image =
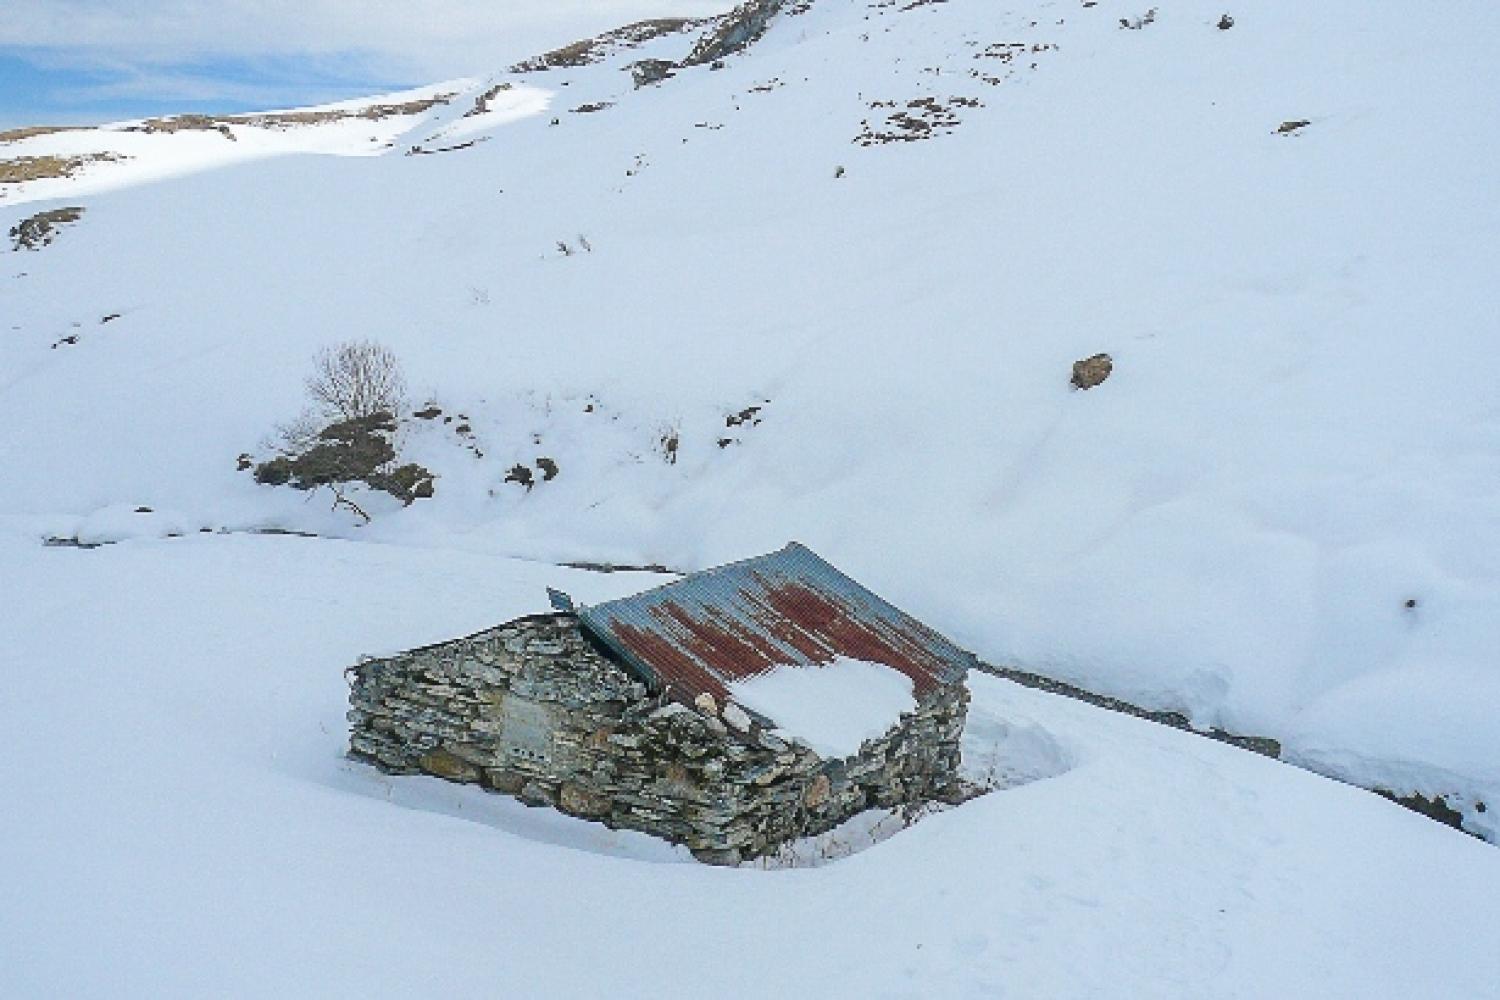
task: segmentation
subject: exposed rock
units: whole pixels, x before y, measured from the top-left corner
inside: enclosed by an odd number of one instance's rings
[[[803,796],[803,803],[807,808],[814,809],[819,807],[826,803],[831,793],[831,782],[826,774],[818,774],[808,786]]]
[[[608,797],[574,783],[564,783],[560,790],[558,804],[561,810],[575,816],[587,818],[594,818],[607,815],[610,810],[611,804]]]
[[[420,762],[423,769],[431,773],[452,781],[465,782],[477,781],[480,776],[479,769],[444,750],[438,749],[424,755]]]
[[[1396,803],[1455,829],[1467,832],[1463,825],[1463,813],[1451,807],[1444,795],[1434,794],[1430,799],[1419,792],[1404,795],[1382,788],[1377,787],[1372,789],[1378,794]],[[1480,802],[1475,810],[1481,813],[1485,811],[1484,803]]]
[[[1218,30],[1228,30],[1233,27],[1235,22],[1231,14],[1225,13],[1221,17],[1217,23]]]
[[[492,768],[485,771],[484,784],[490,789],[510,795],[518,795],[527,782],[526,776],[517,772],[498,768]]]
[[[529,491],[535,484],[535,478],[530,468],[521,464],[517,464],[508,470],[503,482],[518,484]]]
[[[677,65],[669,60],[655,59],[644,59],[630,65],[634,87],[638,89],[642,87],[662,81],[673,76]]]
[[[752,426],[758,425],[761,421],[759,415],[764,407],[757,405],[752,405],[738,412],[725,415],[725,425],[728,429],[747,425]]]
[[[640,21],[585,39],[580,40],[517,64],[511,68],[511,73],[540,72],[560,68],[575,68],[600,62],[615,52],[634,48],[657,38],[694,29],[709,22],[712,18],[662,18]]]
[[[51,244],[57,237],[60,227],[75,223],[81,218],[85,210],[81,207],[74,206],[53,209],[41,212],[19,222],[8,231],[14,245],[13,250],[18,251],[24,250],[35,251]]]
[[[1087,390],[1099,385],[1109,378],[1113,369],[1112,359],[1109,354],[1101,353],[1074,363],[1072,371],[1071,384],[1078,389]]]
[[[737,705],[731,702],[725,705],[722,715],[724,719],[730,726],[743,733],[750,730],[752,721],[746,712]]]
[[[432,497],[434,474],[414,462],[395,467],[396,453],[392,440],[396,427],[394,418],[388,412],[378,412],[370,415],[337,422],[325,427],[305,450],[298,454],[278,456],[255,466],[254,476],[257,483],[275,486],[286,485],[305,490],[357,482],[388,493],[409,506],[418,497]]]
[[[386,492],[400,500],[405,505],[409,505],[419,498],[431,498],[435,492],[435,475],[424,467],[415,463],[406,463],[387,472],[379,472],[366,476],[363,481],[372,488]]]
[[[869,119],[862,120],[860,133],[852,140],[857,144],[865,147],[885,144],[923,141],[951,133],[963,123],[961,109],[982,107],[983,103],[976,98],[959,96],[942,99],[929,95],[903,101],[877,100],[870,103],[870,109],[886,114],[883,121],[873,122]]]
[[[786,0],[747,0],[723,17],[717,26],[698,42],[684,61],[684,65],[694,66],[713,62],[740,51],[757,41],[766,32],[770,23],[783,7]]]
[[[1285,135],[1292,134],[1312,124],[1309,120],[1287,120],[1280,124],[1276,130],[1276,134]]]
[[[522,802],[530,806],[556,806],[558,802],[558,793],[548,784],[538,781],[528,781],[522,788],[518,796]]]
[[[506,81],[493,86],[476,97],[474,104],[469,110],[465,112],[464,117],[473,117],[485,114],[490,111],[492,102],[502,93],[511,90],[513,86],[512,82]]]

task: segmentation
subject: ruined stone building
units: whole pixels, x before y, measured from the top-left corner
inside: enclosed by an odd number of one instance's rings
[[[777,552],[689,576],[630,598],[576,609],[564,595],[553,593],[555,612],[522,618],[464,638],[361,663],[351,669],[351,755],[394,774],[428,774],[485,787],[614,827],[643,831],[689,847],[701,861],[731,863],[768,854],[789,840],[823,832],[866,809],[958,797],[959,744],[969,698],[964,682],[972,656],[869,591],[796,542]]]

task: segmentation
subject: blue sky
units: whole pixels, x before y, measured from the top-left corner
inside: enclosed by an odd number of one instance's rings
[[[0,47],[0,130],[30,124],[87,124],[172,113],[226,113],[329,102],[423,84],[428,80],[386,74],[362,65],[366,60],[300,56],[220,57],[160,65],[138,65],[107,59],[84,65],[60,64],[47,53]]]
[[[526,56],[641,18],[702,15],[727,10],[734,0],[267,0],[0,0],[0,129],[29,124],[93,123],[167,113],[241,111],[321,103],[497,71]]]

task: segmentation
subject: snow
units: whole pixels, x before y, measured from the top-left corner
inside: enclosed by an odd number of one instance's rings
[[[705,982],[737,995],[920,996],[1490,996],[1500,976],[1500,851],[1358,790],[1214,742],[977,675],[965,765],[979,773],[998,758],[1020,769],[994,782],[1006,788],[922,821],[840,861],[790,870],[712,869],[663,844],[435,778],[391,778],[345,759],[346,666],[356,657],[460,635],[545,606],[545,584],[596,602],[651,586],[651,578],[596,575],[468,553],[345,541],[235,535],[132,541],[84,552],[4,539],[0,582],[6,697],[0,700],[0,764],[6,891],[0,895],[0,993],[9,996],[627,996],[700,996]]]
[[[799,739],[825,758],[845,758],[857,753],[863,742],[883,735],[916,706],[911,679],[888,665],[854,659],[840,655],[824,665],[777,667],[729,685],[734,701],[776,723],[776,731],[787,737]]]
[[[1470,830],[1500,842],[1500,410],[1496,79],[1500,8],[1469,1],[1415,14],[1386,4],[1264,2],[1219,32],[1220,8],[1189,0],[1128,31],[1141,8],[963,1],[915,6],[820,0],[741,56],[635,91],[627,62],[684,55],[693,38],[669,36],[591,67],[451,82],[453,102],[414,118],[219,135],[78,131],[7,144],[0,158],[115,150],[133,158],[0,192],[0,233],[38,210],[77,203],[86,213],[40,253],[0,251],[0,853],[0,994],[463,993],[667,993],[721,983],[846,995],[1494,995],[1498,874],[1495,848],[1306,771],[978,677],[968,766],[1022,783],[935,816],[834,864],[789,871],[706,871],[660,845],[430,780],[390,780],[344,762],[343,669],[353,658],[462,634],[542,604],[547,584],[595,601],[642,589],[649,578],[574,575],[562,560],[702,568],[798,541],[985,659],[1282,743],[1288,761],[1348,781],[1450,798]],[[320,346],[376,338],[401,357],[414,399],[443,413],[404,427],[403,451],[438,474],[436,496],[407,508],[368,497],[369,526],[320,495],[257,486],[236,464],[304,406],[302,382]],[[924,96],[973,98],[952,133],[913,143],[854,144],[863,127]],[[1071,363],[1106,350],[1115,373],[1086,393],[1068,387]],[[671,943],[670,974],[642,982],[644,926]],[[527,491],[504,476],[544,456],[561,471]],[[480,93],[513,82],[484,121],[463,118]],[[47,537],[111,543],[90,551],[42,546]],[[983,55],[997,42],[1028,46],[1009,60]]]
[[[227,135],[215,130],[191,129],[168,133],[134,132],[140,121],[125,122],[111,127],[51,133],[0,145],[0,159],[47,155],[69,157],[108,154],[115,159],[87,164],[73,177],[45,179],[0,187],[0,206],[58,197],[70,199],[279,156],[300,155],[373,156],[385,153],[406,133],[444,119],[444,104],[430,112],[376,118],[340,117],[323,122],[289,127],[231,123]],[[416,102],[473,90],[478,80],[460,80],[385,95],[292,110],[315,112],[356,112],[372,106]],[[496,125],[517,116],[497,108],[492,113]]]

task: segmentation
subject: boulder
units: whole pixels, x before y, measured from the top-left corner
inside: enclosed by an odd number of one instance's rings
[[[1111,356],[1105,353],[1100,353],[1074,363],[1072,371],[1071,383],[1076,389],[1086,390],[1098,386],[1111,376],[1113,366]]]

